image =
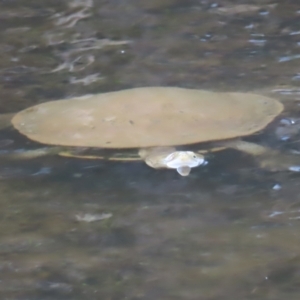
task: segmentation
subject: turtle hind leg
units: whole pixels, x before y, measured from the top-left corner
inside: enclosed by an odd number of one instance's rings
[[[6,152],[0,154],[0,157],[4,157],[10,159],[32,159],[44,156],[57,155],[63,149],[60,147],[43,147],[45,148],[40,148],[32,150],[18,150]]]
[[[230,140],[226,141],[217,143],[225,147],[235,149],[246,153],[254,156],[259,165],[263,168],[272,171],[287,171],[300,172],[300,156],[292,154],[287,153],[283,153],[261,145],[253,143],[240,140]]]

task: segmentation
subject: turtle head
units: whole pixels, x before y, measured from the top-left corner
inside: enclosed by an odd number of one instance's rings
[[[163,164],[168,168],[176,169],[179,174],[183,176],[186,176],[190,174],[191,168],[196,167],[204,163],[205,161],[204,156],[200,154],[198,154],[192,151],[175,151],[168,155],[163,159]]]

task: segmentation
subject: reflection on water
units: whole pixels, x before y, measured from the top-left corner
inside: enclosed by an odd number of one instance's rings
[[[299,228],[300,211],[299,174],[284,172],[272,173],[258,168],[251,157],[233,150],[209,155],[207,166],[193,170],[189,177],[181,177],[172,170],[154,170],[139,162],[116,162],[84,160],[52,156],[20,161],[0,158],[0,223],[0,294],[3,299],[176,299],[214,300],[221,299],[299,299],[299,247],[300,243]],[[0,113],[11,113],[44,101],[139,86],[174,86],[232,91],[257,91],[284,100],[286,110],[275,124],[266,131],[249,139],[267,145],[275,149],[299,153],[299,62],[300,12],[296,1],[244,1],[241,5],[228,0],[222,2],[169,0],[151,1],[106,1],[86,0],[54,1],[12,1],[0,3],[1,34],[0,83],[1,96]],[[0,151],[11,151],[30,148],[34,145],[9,127],[0,132]]]

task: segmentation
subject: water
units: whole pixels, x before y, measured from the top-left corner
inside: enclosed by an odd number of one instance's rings
[[[13,160],[1,159],[0,179],[0,291],[1,299],[17,300],[146,299],[222,300],[227,299],[299,299],[300,268],[299,249],[300,190],[298,173],[286,172],[269,172],[260,168],[250,156],[232,150],[209,155],[208,165],[193,170],[189,177],[180,177],[174,170],[154,170],[139,162],[115,162],[99,160],[80,160],[54,156],[25,160]],[[273,125],[259,135],[250,139],[279,150],[299,152],[299,75],[300,11],[296,1],[244,1],[238,5],[233,1],[164,0],[156,1],[120,0],[26,1],[1,1],[0,84],[1,96],[0,113],[14,113],[31,105],[51,100],[141,86],[175,86],[223,91],[256,91],[284,100],[286,110]],[[0,132],[0,151],[12,151],[36,146],[9,127]]]

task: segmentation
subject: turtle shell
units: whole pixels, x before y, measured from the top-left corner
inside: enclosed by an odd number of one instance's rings
[[[263,96],[247,93],[223,93],[200,90],[169,87],[144,87],[62,100],[51,101],[28,108],[16,114],[12,119],[12,123],[15,128],[30,139],[41,143],[54,145],[69,146],[112,148],[128,148],[193,144],[195,143],[227,139],[249,135],[262,129],[274,119],[283,109],[283,105],[277,100]]]

